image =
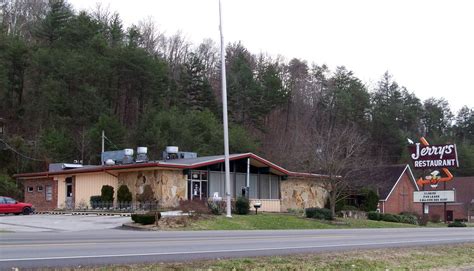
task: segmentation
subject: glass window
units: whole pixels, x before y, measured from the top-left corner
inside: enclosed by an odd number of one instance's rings
[[[266,174],[262,174],[260,175],[259,176],[259,183],[260,199],[270,199],[270,176]]]
[[[250,181],[249,194],[250,198],[255,199],[259,198],[258,197],[258,175],[256,174],[250,174]]]
[[[17,201],[11,198],[5,197],[4,200],[5,198],[5,203],[8,204],[15,204],[16,202]]]
[[[52,186],[50,185],[46,185],[45,188],[45,195],[46,201],[51,201],[52,199]]]
[[[27,192],[33,192],[34,190],[35,189],[31,186],[28,186],[27,188]]]
[[[6,204],[6,202],[4,197],[0,197],[0,204]]]
[[[41,185],[37,186],[37,190],[38,192],[42,192],[43,191],[43,187],[44,186]]]
[[[209,187],[209,193],[210,197],[213,197],[216,192],[217,192],[218,197],[223,197],[225,196],[225,192],[224,187],[225,189],[224,180],[224,173],[218,172],[211,172],[210,174]]]
[[[246,174],[244,173],[236,173],[236,197],[238,197],[242,196],[242,187],[245,187],[246,185]]]
[[[279,199],[279,176],[273,175],[271,175],[271,181],[270,185],[271,195],[271,199]]]

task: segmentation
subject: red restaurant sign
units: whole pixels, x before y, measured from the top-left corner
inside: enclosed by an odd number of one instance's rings
[[[456,145],[454,144],[438,145],[423,145],[419,143],[415,143],[417,144],[409,146],[410,155],[413,162],[415,168],[446,168],[459,167],[459,164],[457,156]]]

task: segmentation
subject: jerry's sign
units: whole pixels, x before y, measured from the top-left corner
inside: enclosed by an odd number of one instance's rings
[[[414,144],[416,145],[411,145],[409,148],[411,158],[413,161],[415,168],[440,168],[459,167],[459,164],[457,156],[456,145],[454,144],[438,145],[423,145],[419,143]]]

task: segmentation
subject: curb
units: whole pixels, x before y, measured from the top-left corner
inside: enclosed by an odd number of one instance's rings
[[[131,223],[124,223],[123,225],[122,223],[122,228],[125,229],[129,230],[146,231],[156,231],[156,230],[149,228],[144,228],[140,226],[134,225]]]

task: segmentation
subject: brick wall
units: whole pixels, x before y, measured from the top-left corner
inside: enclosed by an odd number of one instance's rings
[[[468,215],[467,208],[468,207],[463,204],[459,204],[453,205],[448,203],[446,209],[448,211],[453,211],[453,220],[456,219],[468,219]],[[431,218],[434,216],[439,216],[441,221],[444,221],[444,205],[442,204],[429,204],[429,217]]]
[[[58,196],[57,182],[52,179],[39,179],[37,180],[23,180],[22,182],[24,186],[24,194],[25,202],[33,204],[36,211],[42,211],[53,210],[57,208],[57,194]],[[46,190],[47,192],[46,186],[51,186],[52,190],[51,200],[46,200]],[[34,188],[32,192],[29,192],[28,189],[30,187]],[[42,187],[42,191],[38,191],[38,187]]]
[[[413,203],[413,192],[417,190],[413,182],[410,178],[406,171],[395,187],[388,199],[384,204],[384,210],[381,209],[381,212],[389,213],[398,214],[402,212],[411,212],[421,214],[422,212],[422,203]]]

